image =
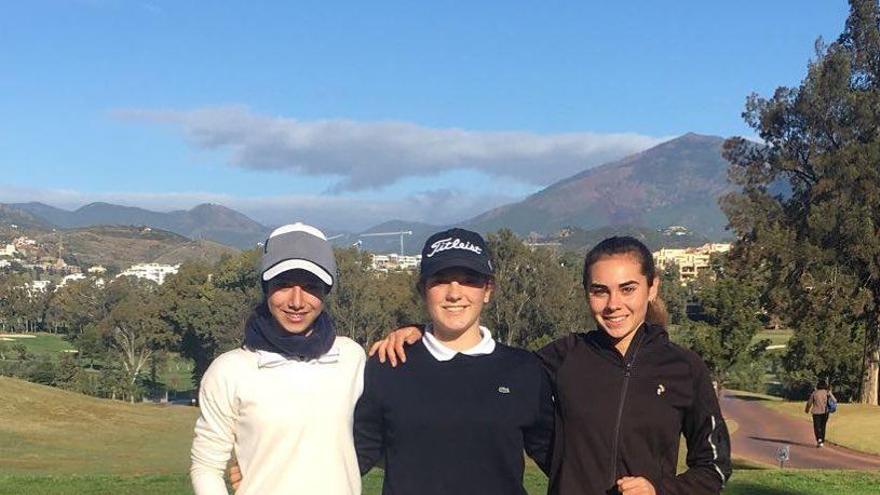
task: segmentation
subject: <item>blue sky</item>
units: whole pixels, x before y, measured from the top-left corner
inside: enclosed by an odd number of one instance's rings
[[[461,220],[524,196],[569,175],[640,150],[689,131],[724,136],[752,134],[740,117],[747,94],[769,95],[779,85],[796,85],[803,76],[817,36],[833,41],[844,27],[847,2],[826,0],[627,2],[570,1],[426,2],[229,2],[90,0],[31,0],[3,4],[0,20],[0,202],[39,201],[68,209],[101,200],[165,211],[213,201],[235,208],[268,225],[304,219],[326,228],[362,229],[391,218],[441,223]]]

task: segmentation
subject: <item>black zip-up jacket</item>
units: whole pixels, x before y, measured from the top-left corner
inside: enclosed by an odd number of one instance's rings
[[[685,495],[718,494],[731,474],[729,437],[707,368],[699,356],[669,341],[668,334],[662,327],[645,324],[638,330],[625,356],[621,356],[603,331],[569,335],[544,347],[538,353],[553,378],[556,396],[555,442],[548,494],[553,495],[600,495],[617,494],[616,481],[623,476],[640,476],[648,479],[660,495]],[[687,471],[676,476],[679,440],[682,433],[687,441]]]

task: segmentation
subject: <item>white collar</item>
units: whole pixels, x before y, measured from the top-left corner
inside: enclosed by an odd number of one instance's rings
[[[307,360],[303,360],[295,358],[289,358],[277,353],[263,350],[256,350],[258,358],[258,368],[266,368],[275,367],[293,363],[322,364],[330,364],[338,362],[340,354],[340,350],[336,342],[335,342],[328,352],[315,359]]]
[[[444,344],[434,336],[431,325],[429,324],[423,337],[423,342],[427,350],[431,353],[433,357],[439,361],[448,361],[452,359],[460,352],[463,354],[471,356],[479,356],[491,354],[494,351],[496,344],[489,330],[485,326],[480,326],[481,339],[479,343],[469,349],[462,351],[455,351]]]

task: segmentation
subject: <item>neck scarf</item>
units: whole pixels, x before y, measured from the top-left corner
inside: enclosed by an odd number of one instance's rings
[[[267,304],[263,301],[252,313],[245,326],[244,346],[253,350],[261,350],[280,354],[290,359],[307,360],[316,359],[326,353],[332,348],[336,335],[335,326],[332,318],[323,310],[311,326],[311,333],[294,334],[287,331],[280,325],[268,310]]]

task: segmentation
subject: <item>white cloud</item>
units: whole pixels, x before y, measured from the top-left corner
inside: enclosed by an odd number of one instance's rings
[[[447,190],[421,191],[402,197],[387,199],[377,199],[327,195],[304,195],[249,197],[199,192],[137,193],[120,192],[108,193],[91,193],[69,190],[26,188],[0,185],[0,203],[39,202],[66,209],[72,210],[89,203],[99,201],[128,206],[134,206],[156,211],[187,209],[202,203],[216,203],[239,211],[269,227],[298,220],[306,221],[329,230],[359,231],[388,220],[397,219],[422,222],[440,225],[462,221],[497,206],[519,199],[501,194],[473,194]]]
[[[127,109],[113,112],[118,118],[174,126],[180,130],[193,147],[204,150],[228,151],[230,164],[246,169],[287,171],[315,176],[339,177],[335,191],[354,191],[380,188],[405,177],[430,177],[454,169],[478,170],[490,176],[510,178],[530,184],[543,186],[597,165],[646,149],[667,139],[630,133],[610,134],[587,133],[540,134],[514,131],[470,131],[456,128],[436,129],[405,122],[360,122],[344,119],[301,121],[290,118],[259,115],[242,106],[204,108],[188,111]]]

